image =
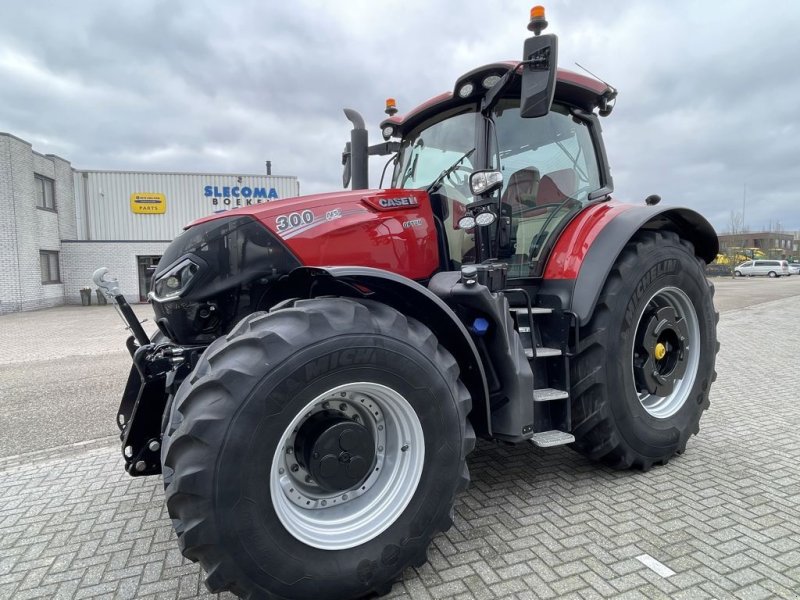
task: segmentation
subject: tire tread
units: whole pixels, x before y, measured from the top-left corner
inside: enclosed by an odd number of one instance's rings
[[[614,469],[626,469],[633,468],[647,471],[655,464],[666,464],[672,456],[642,457],[628,445],[617,429],[608,399],[603,392],[606,382],[607,374],[601,366],[602,355],[606,354],[605,342],[610,325],[611,308],[620,302],[619,298],[626,276],[631,277],[640,263],[639,256],[647,250],[666,244],[679,245],[693,256],[702,272],[705,263],[696,256],[693,244],[672,231],[640,231],[625,247],[616,261],[606,281],[589,324],[585,327],[586,335],[582,337],[576,356],[571,361],[571,380],[575,382],[571,388],[574,442],[571,448]],[[699,418],[709,405],[708,391],[710,386],[706,385],[701,399],[697,419],[679,440],[674,454],[684,453],[689,436],[699,433]],[[704,277],[713,301],[714,286]],[[719,312],[714,308],[715,324],[719,319]],[[715,354],[720,348],[717,341],[714,347]],[[716,370],[710,380],[716,379]]]
[[[431,358],[456,392],[456,407],[462,424],[460,460],[462,468],[455,491],[446,501],[449,508],[435,527],[436,532],[444,532],[453,524],[450,516],[457,494],[468,486],[470,477],[465,458],[475,447],[475,433],[467,417],[472,407],[470,394],[459,378],[459,367],[452,355],[440,345],[431,331],[421,323],[385,305],[367,300],[359,301],[340,298],[297,300],[293,306],[269,313],[259,312],[246,317],[225,336],[216,340],[208,347],[193,375],[186,379],[177,392],[162,446],[162,457],[166,503],[184,556],[201,564],[206,573],[206,587],[213,593],[229,591],[243,598],[279,598],[247,580],[231,558],[220,547],[221,538],[212,512],[214,457],[211,450],[222,429],[218,424],[226,413],[218,408],[219,398],[225,403],[233,400],[229,382],[258,376],[256,365],[277,364],[301,347],[314,341],[358,328],[364,331],[397,335],[399,331],[407,341]],[[382,595],[391,591],[392,581],[377,581],[366,593]],[[410,563],[416,566],[425,562],[428,539],[415,555]],[[181,464],[179,474],[175,474],[177,464]]]

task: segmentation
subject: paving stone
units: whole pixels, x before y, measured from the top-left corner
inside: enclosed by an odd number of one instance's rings
[[[762,373],[776,364],[792,364],[800,331],[800,303],[789,299],[724,314],[718,331],[723,345],[717,362],[719,375],[699,435],[691,439],[686,453],[646,473],[617,472],[596,465],[566,448],[540,450],[530,446],[502,447],[482,442],[468,460],[473,484],[456,502],[454,528],[434,539],[426,566],[406,570],[388,597],[393,600],[527,598],[623,598],[724,599],[797,598],[800,587],[800,437],[800,414],[796,402],[798,384],[790,377],[743,377],[743,373]],[[0,598],[233,599],[231,594],[211,595],[204,589],[201,567],[182,558],[163,501],[163,487],[160,478],[131,478],[123,472],[117,447],[89,447],[69,457],[44,454],[29,462],[0,461]],[[664,579],[634,558],[647,552],[676,572]]]

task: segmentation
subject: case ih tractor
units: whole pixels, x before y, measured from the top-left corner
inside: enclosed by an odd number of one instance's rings
[[[492,63],[460,76],[453,89],[399,117],[391,105],[381,127],[385,142],[370,147],[358,113],[345,111],[355,126],[344,155],[345,183],[352,178],[352,190],[288,199],[215,214],[190,224],[167,248],[155,273],[150,296],[159,331],[151,340],[103,268],[94,275],[116,303],[134,335],[127,342],[134,362],[118,413],[126,471],[134,476],[163,473],[166,502],[184,556],[203,565],[211,592],[229,590],[244,598],[347,598],[386,593],[405,567],[424,564],[431,539],[451,526],[455,499],[470,481],[466,461],[478,437],[504,444],[564,445],[612,468],[650,469],[683,452],[709,402],[716,352],[716,314],[703,266],[717,255],[717,236],[708,222],[692,209],[657,206],[656,196],[639,205],[616,203],[598,118],[610,114],[617,91],[601,81],[557,68],[557,37],[540,34],[546,23],[539,7],[533,10],[522,61]],[[370,154],[390,154],[393,172],[387,189],[367,189],[367,161]]]

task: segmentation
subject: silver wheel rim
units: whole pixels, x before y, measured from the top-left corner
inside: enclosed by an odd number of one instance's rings
[[[369,382],[358,382],[339,386],[319,395],[302,409],[285,430],[278,444],[270,468],[270,490],[273,508],[282,524],[293,537],[312,547],[328,550],[342,550],[358,546],[378,536],[395,522],[411,501],[421,477],[424,461],[424,434],[415,410],[401,394],[386,386]],[[375,441],[376,455],[370,474],[354,488],[331,495],[320,492],[306,482],[307,473],[292,461],[294,438],[304,421],[316,412],[332,407],[349,418],[356,418],[370,430]]]
[[[698,372],[700,355],[700,336],[699,321],[693,303],[684,291],[675,287],[665,287],[654,294],[643,307],[638,317],[631,357],[631,366],[634,384],[634,390],[642,406],[651,416],[661,419],[665,419],[673,415],[680,410],[690,396]],[[663,396],[640,391],[637,386],[634,370],[634,353],[636,345],[636,334],[642,325],[642,320],[647,308],[653,304],[670,307],[674,310],[678,317],[684,321],[688,334],[687,338],[684,342],[684,351],[687,355],[685,359],[687,363],[685,372],[681,378],[676,380],[672,392]]]

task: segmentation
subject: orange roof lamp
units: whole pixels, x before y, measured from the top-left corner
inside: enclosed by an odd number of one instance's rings
[[[527,28],[537,36],[549,25],[545,17],[545,11],[543,6],[538,5],[531,8],[530,15],[530,21]]]
[[[387,98],[386,100],[385,113],[391,117],[395,115],[398,111],[396,104],[396,100],[393,98]]]

